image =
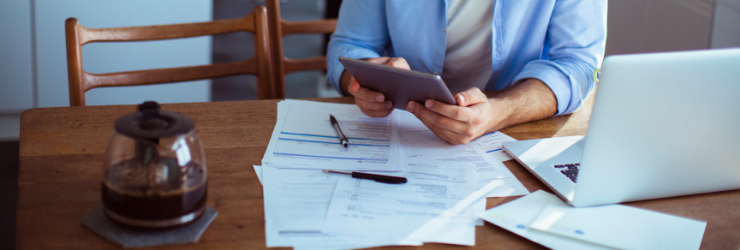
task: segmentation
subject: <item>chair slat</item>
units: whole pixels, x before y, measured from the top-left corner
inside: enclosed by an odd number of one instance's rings
[[[285,70],[285,74],[288,74],[297,71],[323,70],[326,70],[326,57],[311,57],[313,58],[293,59],[285,58],[284,61]]]
[[[281,20],[282,30],[282,36],[285,36],[293,34],[321,33],[333,33],[336,27],[337,19],[331,19],[329,20],[318,20],[298,22],[293,22]]]
[[[100,87],[143,85],[178,82],[198,80],[228,76],[242,74],[259,74],[256,57],[249,60],[240,62],[225,63],[197,66],[161,69],[100,74],[96,74],[84,72],[86,86],[84,87],[89,90],[93,88]]]
[[[140,26],[136,27],[127,27],[95,29],[80,27],[80,46],[90,42],[109,42],[132,41],[141,41],[171,39],[192,37],[210,35],[242,31],[254,32],[254,14],[245,17],[236,19],[220,20],[208,22],[167,25]]]

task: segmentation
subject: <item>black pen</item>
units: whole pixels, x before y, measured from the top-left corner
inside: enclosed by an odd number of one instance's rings
[[[407,182],[407,178],[403,177],[393,176],[374,174],[359,172],[347,172],[331,170],[323,170],[324,173],[336,173],[341,174],[350,175],[354,178],[374,180],[377,182],[392,184],[401,184]]]
[[[340,140],[341,144],[345,147],[348,147],[348,140],[346,136],[343,133],[337,121],[334,116],[330,114],[330,120],[332,125],[336,131]]]

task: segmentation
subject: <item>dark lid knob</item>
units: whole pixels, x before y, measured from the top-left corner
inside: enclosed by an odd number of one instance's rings
[[[116,120],[114,127],[117,132],[136,139],[147,139],[147,140],[184,135],[191,132],[194,128],[194,123],[188,116],[173,112],[160,110],[160,105],[156,102],[148,101],[138,105],[138,111],[124,115]]]

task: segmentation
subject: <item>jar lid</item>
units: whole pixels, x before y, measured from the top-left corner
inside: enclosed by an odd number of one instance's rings
[[[117,132],[136,139],[156,139],[184,135],[190,133],[194,128],[194,123],[192,119],[185,115],[173,112],[165,111],[161,110],[160,105],[156,102],[152,101],[148,101],[138,105],[138,111],[124,115],[116,120],[114,127]]]

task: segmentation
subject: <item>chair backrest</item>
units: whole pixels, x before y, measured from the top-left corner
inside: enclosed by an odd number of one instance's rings
[[[65,23],[70,99],[70,106],[85,106],[85,92],[90,89],[98,87],[156,84],[197,80],[243,74],[251,74],[257,76],[258,99],[265,99],[281,97],[285,94],[276,93],[271,80],[272,74],[266,10],[264,6],[256,6],[251,14],[242,18],[195,23],[97,29],[91,29],[81,26],[76,18],[68,18]],[[82,65],[81,47],[87,43],[99,42],[144,41],[193,37],[235,32],[244,31],[254,33],[255,56],[245,61],[196,66],[100,74],[95,74],[84,71]]]
[[[316,20],[312,21],[291,22],[281,19],[280,12],[279,0],[266,0],[266,4],[268,13],[268,19],[270,40],[272,44],[271,50],[273,75],[272,79],[274,82],[275,93],[283,96],[277,96],[277,98],[284,98],[285,88],[285,75],[297,71],[326,70],[326,56],[297,59],[290,59],[285,57],[283,53],[282,38],[287,35],[296,34],[318,33],[319,34],[330,34],[334,32],[337,23],[337,19]]]

